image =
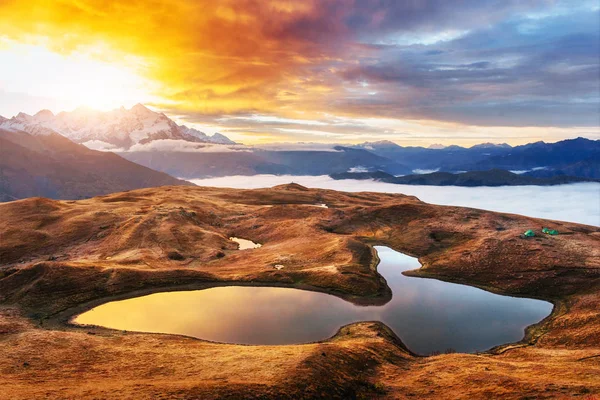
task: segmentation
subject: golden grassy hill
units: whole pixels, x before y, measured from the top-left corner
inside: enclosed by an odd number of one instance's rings
[[[58,201],[34,198],[0,204],[0,353],[0,387],[12,398],[371,398],[525,398],[547,398],[600,394],[600,249],[600,230],[595,227],[464,208],[428,205],[411,196],[376,193],[348,193],[311,189],[292,184],[259,191],[176,186],[137,190],[76,201]],[[530,329],[522,343],[502,346],[486,354],[449,354],[431,357],[414,357],[383,324],[366,322],[343,327],[336,336],[319,344],[282,346],[244,346],[213,343],[181,336],[118,332],[104,329],[86,329],[63,324],[73,314],[107,300],[163,290],[202,288],[230,282],[257,285],[281,285],[329,292],[357,303],[384,303],[391,295],[376,271],[375,243],[417,256],[424,267],[410,274],[475,285],[503,294],[537,297],[555,303],[553,315]],[[240,254],[228,237],[238,236],[262,243],[264,247]],[[519,234],[530,228],[540,229],[543,225],[558,229],[562,235],[520,239]],[[274,269],[275,264],[285,264],[285,269]],[[323,202],[330,208],[314,207]]]

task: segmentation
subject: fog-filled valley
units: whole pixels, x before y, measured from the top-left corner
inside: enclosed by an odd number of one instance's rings
[[[353,192],[371,191],[375,192],[398,193],[413,195],[426,202],[434,204],[470,207],[502,212],[513,213],[536,217],[582,223],[596,226],[600,225],[600,183],[583,183],[549,186],[523,186],[479,187],[472,188],[448,186],[444,187],[428,186],[400,185],[367,180],[335,180],[327,176],[256,175],[251,177],[245,176],[232,176],[216,178],[190,180],[195,184],[203,186],[242,188],[264,188],[292,182],[308,187],[329,189]]]

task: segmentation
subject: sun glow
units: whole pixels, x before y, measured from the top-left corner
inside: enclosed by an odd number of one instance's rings
[[[387,139],[408,145],[449,144],[470,145],[485,141],[519,144],[542,139],[550,141],[579,136],[600,138],[597,108],[598,90],[597,57],[598,7],[588,0],[573,8],[555,4],[516,6],[510,2],[496,7],[484,2],[461,2],[461,7],[447,6],[446,1],[427,8],[417,2],[361,2],[335,1],[177,0],[129,1],[99,0],[0,0],[0,115],[9,117],[21,111],[31,114],[45,108],[55,112],[83,106],[104,110],[144,103],[183,123],[226,134],[246,143],[294,141],[351,142]],[[500,40],[489,41],[500,32],[511,32]]]
[[[47,104],[53,104],[51,111],[57,112],[82,106],[102,110],[113,109],[118,105],[130,106],[139,102],[151,102],[157,99],[152,94],[156,84],[142,77],[140,73],[143,67],[139,60],[129,57],[125,60],[113,61],[104,61],[102,55],[108,50],[96,47],[64,55],[51,51],[44,46],[4,42],[0,67],[0,90],[3,98],[9,105],[1,104],[3,110],[15,108],[14,113],[19,111],[36,112],[36,99],[52,99]],[[26,93],[26,96],[13,96],[20,93]]]

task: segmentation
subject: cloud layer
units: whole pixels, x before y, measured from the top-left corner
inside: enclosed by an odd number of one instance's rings
[[[600,23],[599,7],[596,1],[527,0],[523,1],[470,0],[458,2],[439,0],[407,1],[366,0],[294,1],[225,0],[219,1],[177,0],[128,1],[101,0],[55,1],[34,0],[26,2],[11,0],[0,3],[0,31],[5,38],[22,43],[42,44],[63,55],[86,49],[104,61],[134,63],[139,74],[155,83],[156,106],[189,122],[217,126],[225,133],[268,140],[322,140],[336,137],[342,141],[369,139],[373,133],[402,140],[403,127],[422,126],[452,126],[443,133],[458,136],[470,127],[551,127],[589,136],[598,135]],[[373,127],[370,119],[391,121],[392,128]],[[476,133],[494,139],[495,133],[479,128]]]
[[[494,187],[445,187],[401,185],[365,180],[334,180],[327,176],[291,176],[257,175],[252,177],[244,176],[234,176],[191,180],[197,185],[214,187],[253,188],[263,188],[293,182],[309,187],[355,192],[372,192],[399,193],[416,196],[423,201],[434,204],[468,207],[525,215],[533,217],[567,221],[600,226],[600,204],[597,200],[600,183],[581,183],[551,186],[516,186]],[[531,201],[531,199],[544,199],[544,201]]]

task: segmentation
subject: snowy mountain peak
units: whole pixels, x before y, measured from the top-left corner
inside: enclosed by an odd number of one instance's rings
[[[16,120],[21,121],[28,121],[32,119],[32,116],[28,114],[21,112],[19,112],[16,117],[14,117]]]
[[[446,148],[446,146],[438,143],[436,143],[428,146],[428,149],[433,149],[438,150]]]
[[[379,141],[369,142],[365,142],[361,144],[356,145],[356,147],[365,149],[370,150],[377,148],[394,148],[399,147],[398,144],[388,140],[381,140]]]
[[[212,139],[213,143],[226,144],[233,144],[231,140],[224,135],[217,132],[212,135]]]
[[[35,120],[40,121],[47,121],[52,119],[55,117],[53,113],[49,110],[45,109],[40,111],[33,116]]]
[[[52,132],[56,132],[78,143],[93,143],[97,146],[103,142],[105,148],[122,149],[127,149],[136,144],[146,144],[152,141],[166,139],[221,144],[236,144],[221,133],[209,136],[199,130],[178,125],[163,113],[155,112],[143,105],[138,103],[130,109],[121,108],[105,112],[98,111],[82,107],[78,108],[71,112],[61,112],[55,115],[50,110],[43,110],[31,116],[22,112],[10,119],[0,119],[0,128],[11,130],[20,130],[33,134],[48,134]]]
[[[158,114],[149,109],[141,103],[137,103],[137,104],[133,106],[130,110],[130,112],[135,114],[138,115],[142,115],[146,116],[154,114]]]

